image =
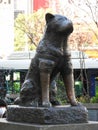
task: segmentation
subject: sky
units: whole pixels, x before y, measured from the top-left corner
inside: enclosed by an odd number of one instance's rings
[[[8,0],[5,0],[1,2],[0,5],[0,55],[6,55],[12,51],[13,50],[14,36],[14,11],[13,0],[10,0],[10,3],[8,3]]]

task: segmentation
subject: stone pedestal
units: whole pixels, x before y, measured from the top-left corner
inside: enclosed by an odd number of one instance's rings
[[[26,107],[15,105],[10,105],[9,107],[8,105],[7,112],[7,120],[9,121],[25,123],[31,123],[35,124],[33,123],[40,124],[66,124],[83,123],[87,123],[88,121],[88,116],[86,107],[82,106],[76,106],[72,107],[68,106],[52,107],[48,108],[42,107]]]
[[[34,124],[20,123],[12,122],[5,120],[7,119],[2,119],[1,117],[0,122],[0,130],[98,130],[98,122],[90,122],[86,123],[72,124],[64,124],[50,125],[44,125]]]

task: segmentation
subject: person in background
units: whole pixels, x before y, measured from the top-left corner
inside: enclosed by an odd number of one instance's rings
[[[1,82],[0,85],[0,118],[2,118],[6,117],[6,112],[7,104],[5,100],[6,92],[5,88],[1,85]]]
[[[6,102],[2,99],[0,99],[0,118],[5,118],[6,116],[6,112],[7,108],[6,110],[7,106]]]

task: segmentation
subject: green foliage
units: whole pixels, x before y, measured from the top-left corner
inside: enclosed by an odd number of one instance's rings
[[[20,83],[19,82],[15,82],[13,85],[13,89],[14,93],[19,93],[20,91]]]
[[[90,100],[90,103],[98,103],[98,95],[94,97],[93,96]]]
[[[61,104],[64,104],[68,102],[68,99],[66,93],[65,87],[63,82],[59,77],[56,82],[57,82],[57,97],[56,97],[59,102],[60,100]],[[80,97],[76,97],[77,101],[83,103],[98,103],[98,92],[97,92],[95,97],[91,97],[88,95],[83,95],[82,92]]]
[[[84,95],[86,96],[83,95],[79,97],[77,97],[77,101],[83,103],[90,103],[90,96],[88,95]]]
[[[67,101],[66,92],[64,84],[62,80],[60,79],[58,79],[57,82],[57,100],[61,102],[61,104],[65,104]]]
[[[78,98],[77,97],[77,101],[81,102],[82,103],[98,103],[98,95],[94,96],[95,97],[91,97],[87,95],[86,96],[82,96]]]
[[[44,33],[45,19],[45,13],[47,12],[51,12],[51,10],[49,9],[39,9],[38,11],[28,15],[23,14],[19,14],[15,20],[15,40],[14,44],[15,48],[14,50],[25,50],[26,46],[28,49],[28,50],[32,50],[35,49],[38,44],[38,43],[42,37],[43,31]]]
[[[13,50],[23,50],[23,48],[25,45],[25,37],[23,29],[24,29],[24,26],[23,26],[25,22],[25,16],[23,14],[19,14],[15,21],[15,25],[14,32],[15,32],[14,43],[15,49]]]

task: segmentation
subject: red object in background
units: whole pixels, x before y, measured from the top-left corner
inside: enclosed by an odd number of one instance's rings
[[[49,6],[49,0],[33,0],[33,10],[37,11],[38,9],[43,8],[48,8]]]

